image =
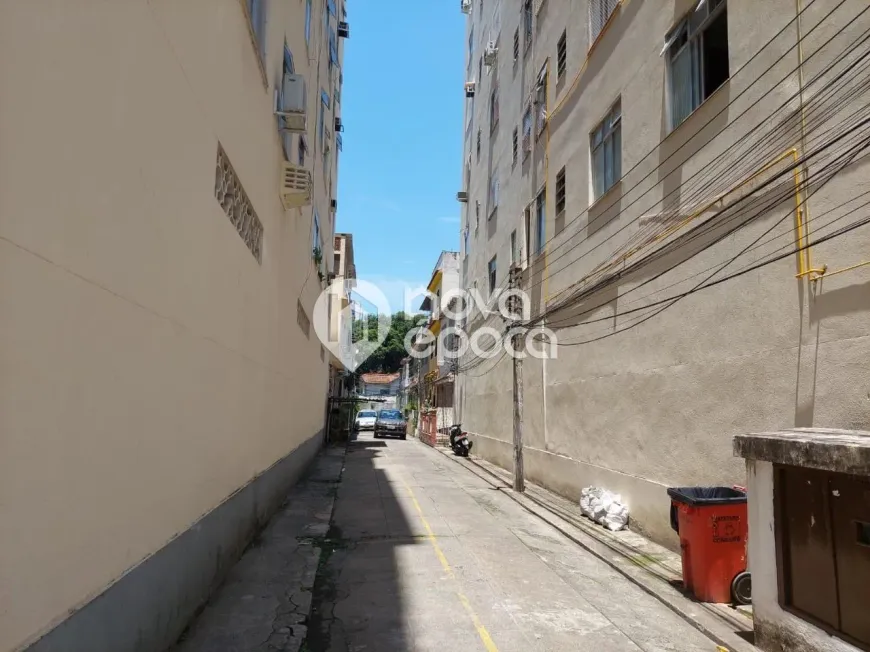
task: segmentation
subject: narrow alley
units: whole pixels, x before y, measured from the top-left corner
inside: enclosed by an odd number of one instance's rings
[[[321,455],[312,477],[301,484],[299,501],[292,498],[244,558],[188,633],[177,652],[272,650],[419,652],[453,650],[518,651],[714,651],[716,644],[664,605],[469,470],[416,440],[376,440],[364,433],[348,447],[341,470],[342,450],[333,449]],[[300,514],[309,502],[316,523],[308,528],[287,522],[287,513]],[[323,503],[310,492],[327,486],[321,496],[335,496],[328,532]],[[300,599],[313,576],[315,543],[321,550],[311,594]],[[281,548],[301,549],[305,555],[280,555]],[[299,536],[300,529],[313,536],[310,542]],[[310,616],[301,612],[310,600]],[[287,536],[274,535],[276,527]]]

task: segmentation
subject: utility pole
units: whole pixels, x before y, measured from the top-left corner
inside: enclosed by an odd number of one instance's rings
[[[514,460],[514,476],[513,489],[519,493],[524,492],[523,435],[523,359],[519,354],[513,353],[513,428]],[[510,270],[509,285],[511,289],[519,289],[521,281],[522,269],[517,265],[513,265]],[[512,347],[514,352],[524,350],[525,333],[513,333],[512,338]],[[510,323],[515,324],[522,313],[518,304],[518,298],[513,296],[509,298],[513,315]]]

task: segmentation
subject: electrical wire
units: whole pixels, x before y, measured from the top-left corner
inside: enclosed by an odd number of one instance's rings
[[[605,286],[594,286],[583,294],[584,299],[589,297],[592,292],[598,291],[613,281],[627,276],[641,267],[672,253],[675,248],[682,247],[687,243],[721,227],[740,216],[740,211],[722,221],[719,216],[731,209],[733,205],[724,209],[711,218],[683,236],[637,262],[629,269],[602,281]],[[781,198],[775,194],[769,208],[772,208],[793,193],[803,191],[817,179],[806,177],[797,188],[785,189]],[[674,269],[675,265],[653,276],[637,286],[626,291],[623,296],[664,275]],[[564,308],[564,300],[547,310],[550,315]],[[804,160],[798,159],[792,166],[783,172],[780,176],[785,176],[788,172],[801,166]],[[870,112],[865,105],[849,118],[861,113],[870,116]],[[715,244],[733,233],[735,229],[725,233],[711,244]],[[799,202],[796,208],[799,209],[805,205],[807,197]],[[552,328],[558,325],[559,320],[548,322],[548,326]],[[841,125],[838,124],[830,130],[838,129]],[[593,310],[605,304],[598,304]],[[851,133],[847,131],[842,138]],[[750,220],[737,225],[742,226]],[[757,214],[763,214],[763,209]]]
[[[628,222],[615,232],[555,271],[550,273],[548,279],[555,276],[569,265],[575,263],[584,258],[639,220],[645,217],[645,210],[640,216]],[[748,107],[742,113],[731,120],[727,126],[720,130],[698,148],[699,151],[755,107],[761,100],[772,92],[780,84],[785,81],[793,74],[795,70],[790,70],[783,79],[771,87],[757,100]],[[663,166],[663,164],[694,139],[699,134],[703,132],[705,127],[715,118],[730,107],[737,98],[735,97],[729,104],[706,123],[690,138],[673,153],[652,170],[640,181],[631,188],[624,195],[630,192]],[[748,137],[769,123],[769,115],[725,150],[720,158],[719,165],[726,166],[729,162],[724,155],[733,150],[747,143]],[[697,180],[701,175],[710,173],[710,166],[697,172],[659,201],[655,202],[648,210],[654,207],[676,193],[682,193],[691,180]],[[855,39],[842,54],[846,54],[854,50],[870,38],[870,30],[865,30],[862,35]],[[827,66],[809,82],[808,86],[818,81],[837,64],[844,60],[841,55]],[[580,245],[589,240],[588,236],[568,251],[548,261],[548,268],[552,268],[553,263],[570,254],[575,252]],[[799,93],[796,93],[787,98],[778,108],[771,111],[772,115],[778,113],[792,103]],[[657,183],[642,193],[634,200],[619,212],[623,212],[632,206],[644,196],[659,187]],[[836,38],[841,34],[838,32],[819,47],[804,63],[820,52]],[[554,252],[563,247],[574,243],[570,237],[566,237],[565,241],[558,245],[547,253],[548,258]],[[617,203],[615,201],[606,208],[596,208],[602,211],[601,215],[607,215],[607,211]],[[571,224],[589,212],[585,210],[569,222]],[[564,230],[546,242],[550,243],[555,237],[563,237]],[[702,186],[695,194],[703,193],[706,188]],[[803,38],[808,38],[812,31],[806,33]],[[534,285],[543,284],[543,280]],[[864,11],[870,10],[869,5]],[[655,147],[660,148],[661,143]],[[776,131],[772,132],[775,136]],[[756,149],[752,147],[747,149]]]
[[[840,79],[841,79],[851,72],[851,66],[838,75],[837,79],[831,81],[834,82],[839,83]],[[853,95],[857,92],[864,92],[867,88],[866,84],[856,88],[851,91],[851,95]],[[835,115],[847,104],[841,100],[837,104],[837,108],[832,115]],[[870,51],[868,51],[860,58],[855,61],[854,66],[861,62],[869,56],[870,56]],[[588,279],[588,276],[574,284],[574,286],[578,285],[585,280]],[[804,164],[806,163],[807,157],[803,157]],[[829,133],[833,130],[828,128],[828,131],[823,133]],[[853,76],[850,80],[856,79]],[[867,31],[870,33],[870,30]]]
[[[783,221],[780,220],[758,237],[755,241],[725,262],[692,289],[652,303],[640,308],[624,310],[610,319],[648,309],[654,306],[667,304],[652,314],[648,314],[635,323],[603,336],[584,340],[580,342],[556,343],[562,346],[570,346],[597,341],[607,336],[614,335],[634,327],[650,319],[673,305],[678,301],[702,289],[715,286],[726,280],[732,279],[806,249],[811,245],[804,245],[760,263],[752,264],[730,275],[715,281],[710,281],[717,273],[734,262]],[[870,146],[870,135],[850,153],[845,161],[846,166]],[[853,209],[838,219],[851,215],[866,206],[870,205],[870,200]],[[852,229],[850,225],[837,230],[835,233],[845,233]],[[814,242],[819,244],[831,238],[824,236]],[[834,172],[825,180],[825,184],[836,176],[838,172]],[[857,222],[859,226],[870,219],[866,218]]]
[[[718,112],[712,116],[689,138],[630,188],[622,194],[628,194],[642,183],[648,179],[666,163],[688,145],[711,124],[730,108],[734,104],[792,51],[799,44],[795,43],[784,52],[745,88],[733,98]],[[769,87],[756,101],[751,104],[740,114],[734,118],[730,119],[726,125],[712,136],[697,149],[699,150],[707,145],[737,122],[742,117],[751,111],[760,101],[766,97],[780,84],[785,81],[834,40],[841,33],[837,33],[822,44],[801,64],[787,72],[783,79]],[[749,64],[777,39],[795,19],[793,19],[758,50],[744,65],[740,70],[745,70]],[[659,143],[626,172],[622,175],[625,179],[661,148],[662,143]],[[819,20],[817,24],[803,36],[801,40],[805,40],[835,12],[844,4],[846,0],[842,0],[835,7]],[[602,212],[598,219],[602,219],[618,202],[613,201],[605,207],[595,207]],[[566,223],[566,227],[590,212],[588,208]],[[658,187],[656,182],[649,189],[632,202],[627,208],[633,205],[648,192]],[[544,242],[544,246],[550,243],[563,234],[564,230]],[[555,247],[552,251],[548,252],[548,256],[561,247],[567,244],[567,241]],[[755,129],[753,129],[733,144],[738,144]],[[869,5],[854,19],[856,19],[870,9]],[[785,106],[795,98],[791,97],[780,108]],[[806,11],[813,3],[809,3],[802,11]],[[763,120],[756,128],[765,124]],[[588,222],[587,227],[591,225],[592,222]],[[615,236],[619,231],[609,237]],[[732,79],[736,78],[739,72]],[[595,247],[600,246],[603,242]]]

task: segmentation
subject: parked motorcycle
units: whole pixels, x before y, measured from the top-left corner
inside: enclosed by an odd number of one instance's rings
[[[463,432],[461,428],[461,424],[455,424],[450,428],[449,438],[450,446],[456,456],[468,457],[473,444],[469,439],[466,432]]]

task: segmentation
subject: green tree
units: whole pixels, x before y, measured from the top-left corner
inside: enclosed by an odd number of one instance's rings
[[[404,312],[399,312],[392,315],[389,331],[385,340],[376,350],[357,370],[357,374],[373,372],[388,373],[394,373],[399,371],[401,367],[401,360],[407,356],[404,343],[405,337],[410,330],[420,324],[425,322],[427,318],[423,315],[409,315]],[[352,329],[352,338],[355,343],[366,339],[370,341],[377,341],[378,324],[387,318],[382,315],[368,315],[363,318],[354,321]]]

